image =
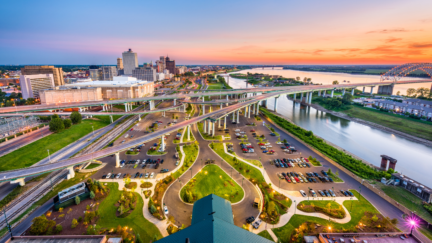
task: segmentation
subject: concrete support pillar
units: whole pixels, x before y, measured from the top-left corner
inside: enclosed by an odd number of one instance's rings
[[[237,123],[239,123],[239,110],[237,110]]]
[[[111,114],[110,117],[111,123],[113,123],[113,118]]]
[[[296,99],[296,93],[294,93],[293,96],[293,101],[297,100]]]
[[[153,110],[155,107],[154,102],[152,99],[150,102],[150,110]]]
[[[188,139],[190,142],[190,132],[191,134],[190,128],[191,130],[190,125],[187,126]]]
[[[173,103],[174,101],[174,106],[176,106],[176,99],[174,99],[174,100]]]
[[[244,116],[246,119],[247,115],[247,109],[248,111],[247,107],[248,109],[247,105],[244,109]]]
[[[128,112],[128,108],[127,103],[123,104],[125,105],[125,112]]]
[[[102,105],[103,111],[105,111],[105,105]]]
[[[21,178],[14,180],[10,181],[11,184],[14,184],[19,183],[20,186],[24,186],[25,184],[25,178]]]
[[[222,127],[221,126],[221,119],[218,119],[218,128]]]
[[[71,166],[67,168],[69,172],[67,176],[67,178],[68,180],[74,177],[75,176],[75,172],[74,171],[73,166]]]
[[[206,101],[205,100],[204,96],[202,96],[202,102]]]
[[[374,86],[371,87],[370,95],[374,94],[373,93],[373,90]]]
[[[305,103],[308,103],[309,97],[309,92],[306,92],[306,96]]]
[[[165,142],[164,135],[162,135],[161,138],[161,147],[162,151],[165,151]]]
[[[352,88],[351,93],[352,96],[354,96],[354,94],[355,88]]]
[[[116,154],[115,152],[116,166],[114,167],[119,168],[120,166],[120,161],[119,152],[117,152]]]
[[[256,115],[260,114],[259,113],[259,108],[260,102],[258,102],[256,108],[257,106],[256,111]]]
[[[204,124],[203,127],[204,133],[207,133],[207,127],[206,129],[207,124],[207,120],[204,120]]]
[[[318,91],[318,96],[321,96],[321,90]]]
[[[326,93],[326,90],[324,90],[322,94],[322,97],[325,97]]]
[[[226,100],[229,100],[229,96],[227,94],[226,96]]]
[[[251,106],[249,104],[248,109],[248,118],[250,118],[250,114]]]
[[[227,121],[227,116],[225,116],[224,119],[224,129],[226,129]]]
[[[279,97],[275,97],[274,110],[276,112],[277,112],[278,98]]]
[[[212,105],[210,105],[209,108],[209,113],[213,112],[212,111]]]
[[[335,89],[331,90],[331,98],[335,97],[334,96],[334,90]]]
[[[141,121],[141,115],[138,115],[138,121]]]
[[[363,87],[363,89],[362,93],[365,93],[365,87]]]
[[[303,93],[301,93],[300,100],[301,103],[303,100]]]
[[[256,109],[255,110],[256,105],[255,102],[252,106],[252,113],[254,116]]]
[[[212,124],[212,123],[209,119],[208,124],[208,134],[211,134]]]
[[[214,138],[215,134],[215,122],[212,122],[212,135]]]
[[[203,109],[202,115],[205,115],[205,105],[202,105],[202,109]]]
[[[235,112],[233,112],[232,115],[232,122],[235,122]]]
[[[312,102],[312,98],[313,92],[310,92],[309,97],[309,102],[307,103],[311,104]]]

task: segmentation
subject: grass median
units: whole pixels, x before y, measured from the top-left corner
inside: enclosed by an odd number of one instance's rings
[[[1,157],[0,171],[19,169],[28,167],[49,156],[47,150],[48,150],[51,155],[61,149],[85,136],[93,131],[92,127],[96,130],[110,124],[100,120],[93,120],[85,119],[81,124],[73,125],[68,129],[58,133],[54,133],[29,144]]]

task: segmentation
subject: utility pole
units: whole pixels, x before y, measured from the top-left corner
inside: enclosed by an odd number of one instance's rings
[[[7,228],[10,233],[11,238],[13,237],[12,232],[11,226],[8,222],[6,212],[6,207],[7,206],[3,207],[4,217],[5,215],[5,221]]]

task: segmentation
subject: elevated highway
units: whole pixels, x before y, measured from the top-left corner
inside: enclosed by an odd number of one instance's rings
[[[251,105],[257,105],[254,108],[258,109],[260,102],[265,101],[271,98],[275,98],[275,103],[277,107],[277,98],[281,95],[294,94],[304,92],[332,90],[336,88],[354,88],[360,86],[389,85],[394,82],[376,82],[378,83],[354,84],[324,85],[316,86],[294,86],[290,89],[284,90],[278,92],[270,93],[254,96],[254,99],[242,102],[196,117],[190,119],[176,124],[172,126],[135,139],[117,146],[112,147],[102,150],[80,156],[55,162],[45,165],[37,166],[15,170],[0,172],[0,181],[8,181],[23,178],[61,169],[68,168],[73,171],[72,166],[81,164],[91,160],[101,158],[124,151],[143,143],[153,140],[162,136],[167,133],[173,133],[182,128],[204,120],[208,120],[214,124],[218,120],[226,117],[236,112],[238,118],[238,110],[247,107],[250,109]],[[397,84],[405,84],[416,83],[419,81],[398,81]],[[427,82],[432,82],[432,80],[427,80]]]

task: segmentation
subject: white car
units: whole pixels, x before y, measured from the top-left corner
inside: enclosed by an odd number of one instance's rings
[[[235,133],[236,136],[242,136],[238,133]]]
[[[303,197],[306,197],[308,195],[302,190],[299,191]]]
[[[244,144],[247,146],[251,146],[251,143],[246,143],[248,144]]]
[[[164,213],[167,214],[169,213],[167,206],[164,206]]]
[[[265,143],[266,146],[271,144],[269,143]]]
[[[106,179],[109,179],[111,177],[111,173],[109,173],[106,175]]]
[[[251,153],[254,153],[254,149],[249,149],[250,154]]]
[[[275,143],[279,145],[282,144],[283,144],[283,143],[279,141]]]
[[[260,226],[262,222],[262,220],[260,219],[258,220],[251,225],[256,229],[258,229]]]
[[[146,178],[150,177],[149,176],[149,172],[146,172],[145,177]]]
[[[121,173],[118,173],[116,177],[116,179],[119,179],[121,175]]]
[[[240,130],[238,129],[236,129],[235,132],[240,132]]]
[[[153,171],[150,175],[150,178],[154,178],[154,174],[155,175]]]
[[[271,148],[272,146],[273,145],[268,145],[265,147]]]

